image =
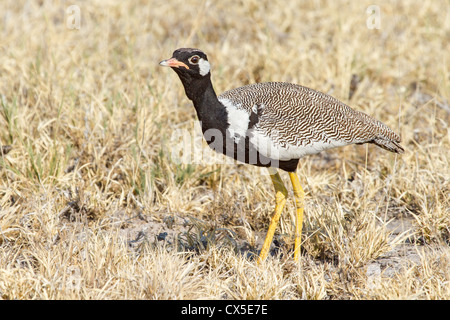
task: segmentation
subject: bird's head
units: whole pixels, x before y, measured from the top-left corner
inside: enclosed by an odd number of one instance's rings
[[[190,100],[200,99],[206,90],[213,87],[210,80],[210,66],[206,54],[200,50],[189,48],[180,48],[173,52],[172,58],[161,61],[159,65],[170,67],[177,73],[185,89],[186,94]]]
[[[210,65],[207,58],[207,55],[203,52],[201,50],[189,48],[180,48],[173,52],[172,58],[165,60],[161,61],[159,65],[170,67],[179,75],[181,79],[186,78],[200,78],[210,76]]]

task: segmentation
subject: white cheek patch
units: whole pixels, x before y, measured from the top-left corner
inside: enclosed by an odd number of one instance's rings
[[[210,71],[210,63],[206,60],[202,58],[201,57],[198,64],[199,66],[199,71],[201,76],[203,76],[207,75]]]

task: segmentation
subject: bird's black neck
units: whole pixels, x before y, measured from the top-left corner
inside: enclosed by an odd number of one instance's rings
[[[193,78],[187,79],[180,76],[182,82],[187,96],[191,100],[192,100],[197,113],[198,118],[201,123],[203,132],[209,129],[218,129],[224,132],[228,126],[226,109],[218,99],[213,87],[209,74],[201,78]]]

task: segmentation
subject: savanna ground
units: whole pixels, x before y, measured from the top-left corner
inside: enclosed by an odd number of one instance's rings
[[[449,131],[450,109],[450,16],[449,1],[241,1],[22,1],[2,0],[0,6],[0,146],[0,299],[443,299],[450,299],[450,146]],[[273,187],[265,169],[225,162],[221,155],[216,162],[179,163],[172,151],[185,142],[174,132],[184,132],[186,137],[198,136],[195,112],[174,72],[158,66],[159,61],[170,57],[174,49],[185,46],[202,48],[212,63],[212,79],[217,93],[252,82],[283,81],[301,84],[330,94],[388,124],[402,136],[405,153],[399,157],[374,146],[350,146],[303,158],[297,170],[306,195],[302,256],[298,265],[292,262],[294,202],[289,199],[268,260],[257,266],[254,257],[260,248],[274,207]],[[373,4],[378,6],[380,16],[365,12]]]

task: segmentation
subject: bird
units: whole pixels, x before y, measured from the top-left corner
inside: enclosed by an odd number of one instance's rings
[[[288,172],[292,184],[296,207],[294,245],[294,261],[298,262],[300,255],[305,192],[302,188],[296,171],[300,159],[307,155],[316,154],[324,150],[355,144],[371,143],[391,152],[401,154],[404,150],[400,143],[402,139],[385,124],[362,112],[355,110],[332,96],[300,85],[284,82],[266,82],[250,84],[229,90],[217,96],[211,80],[211,66],[207,56],[202,50],[193,48],[179,48],[174,51],[171,58],[161,61],[159,65],[172,68],[178,76],[184,88],[187,98],[192,101],[201,127],[204,139],[213,150],[231,157],[240,162],[268,168],[275,191],[275,208],[258,259],[258,264],[266,259],[280,218],[288,196],[288,192],[277,169]]]

